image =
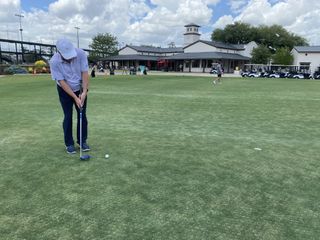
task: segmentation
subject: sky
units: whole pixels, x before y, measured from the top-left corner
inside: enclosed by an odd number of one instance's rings
[[[200,26],[201,40],[210,40],[212,32],[218,28],[222,28],[237,21],[250,24],[254,26],[279,24],[290,32],[306,38],[310,45],[320,45],[320,0],[315,0],[0,0],[0,38],[20,40],[19,29],[19,17],[14,15],[19,14],[23,15],[22,19],[23,41],[39,42],[53,44],[61,37],[69,38],[76,46],[77,40],[77,31],[75,27],[79,27],[79,40],[81,48],[88,48],[94,36],[100,33],[109,33],[117,37],[120,47],[131,44],[136,45],[149,45],[165,47],[174,42],[177,47],[183,45],[183,33],[185,33],[185,24],[193,23]]]

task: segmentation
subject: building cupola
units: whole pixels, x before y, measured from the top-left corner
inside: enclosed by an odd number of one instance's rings
[[[200,26],[196,24],[192,23],[191,23],[184,26],[186,28],[186,32],[184,34],[184,46],[186,46],[190,44],[199,40],[201,34],[199,34],[199,30],[198,32]]]

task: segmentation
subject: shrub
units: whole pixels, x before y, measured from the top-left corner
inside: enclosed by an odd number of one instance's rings
[[[9,66],[10,67],[4,69],[4,73],[9,75],[16,74],[24,74],[28,73],[26,69],[16,65],[13,65]]]
[[[7,68],[8,68],[9,65],[7,64],[1,64],[0,67],[0,75],[5,74],[5,71],[3,71]]]
[[[33,73],[34,69],[33,71],[33,67],[28,67],[28,71],[29,73]]]
[[[41,73],[43,72],[43,67],[44,69],[47,65],[46,62],[42,60],[39,60],[35,62],[35,68],[37,72],[38,74],[38,72]]]

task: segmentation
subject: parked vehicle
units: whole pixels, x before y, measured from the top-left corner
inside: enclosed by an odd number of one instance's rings
[[[266,78],[270,76],[270,74],[274,73],[272,72],[263,72],[261,73],[261,77],[262,77]]]
[[[280,78],[288,78],[289,74],[289,72],[281,72],[280,74]]]
[[[297,79],[304,79],[304,75],[301,73],[297,73],[293,75],[292,78]]]
[[[245,71],[243,71],[242,73],[241,71],[241,76],[244,77],[248,77],[249,72]]]
[[[210,72],[210,74],[217,74],[217,70],[215,69],[211,69]]]
[[[298,73],[296,72],[290,72],[287,74],[287,78],[293,78],[293,76],[294,76]]]
[[[303,75],[305,79],[312,79],[313,78],[312,74],[306,73],[303,74]]]
[[[261,77],[261,73],[259,72],[250,72],[248,75],[248,77]]]
[[[274,72],[270,74],[267,76],[270,78],[287,78],[289,73],[290,72]]]
[[[268,77],[271,78],[280,78],[280,74],[278,73],[271,73],[271,75],[270,73]]]
[[[320,72],[314,72],[313,77],[313,79],[320,79]]]
[[[293,74],[292,77],[292,78],[299,79],[312,79],[312,75],[308,73],[295,73],[297,74]]]

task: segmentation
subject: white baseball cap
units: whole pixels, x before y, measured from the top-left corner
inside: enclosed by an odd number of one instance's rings
[[[68,60],[69,59],[76,57],[77,55],[75,48],[71,42],[67,39],[65,38],[61,38],[63,39],[59,39],[56,44],[57,49],[59,52],[63,57],[64,58]]]

